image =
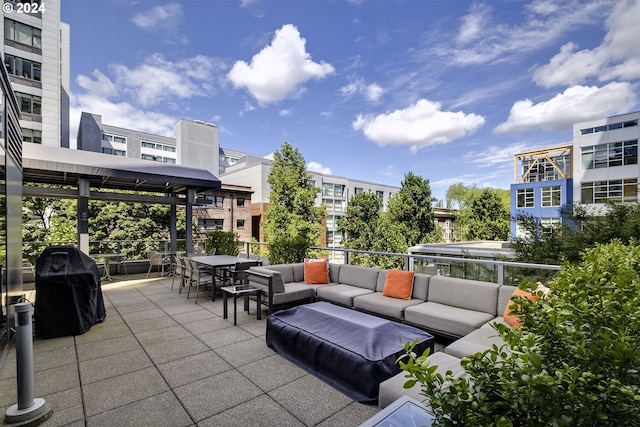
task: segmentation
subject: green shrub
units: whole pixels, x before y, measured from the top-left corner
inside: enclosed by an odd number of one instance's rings
[[[206,249],[209,253],[214,247],[216,250],[216,255],[226,255],[237,256],[239,253],[239,239],[237,233],[230,231],[219,231],[208,231],[206,234]]]
[[[270,243],[268,251],[269,251],[269,264],[282,264],[303,262],[307,254],[310,245],[308,240],[301,236],[298,236],[291,239],[280,239]]]
[[[413,343],[406,343],[407,355],[400,365],[407,373],[407,387],[420,382],[422,392],[428,399],[437,425],[560,426],[640,426],[640,246],[628,246],[616,242],[596,247],[586,252],[580,265],[565,264],[555,278],[549,282],[553,294],[536,302],[514,298],[522,307],[522,327],[512,329],[497,324],[496,329],[507,345],[464,357],[462,364],[469,378],[453,378],[450,371],[445,375],[436,374],[436,366],[430,366],[427,353],[419,356],[412,352]]]

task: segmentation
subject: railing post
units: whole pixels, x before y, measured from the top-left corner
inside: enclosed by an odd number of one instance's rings
[[[348,251],[344,251],[343,256],[343,262],[345,265],[349,264],[349,260]]]
[[[497,265],[497,271],[498,275],[497,280],[498,284],[503,285],[504,283],[504,264],[501,264],[501,263]]]

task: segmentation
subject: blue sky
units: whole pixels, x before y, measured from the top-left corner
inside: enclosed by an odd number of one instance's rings
[[[267,156],[288,141],[302,153],[310,169],[398,187],[408,171],[429,179],[434,197],[443,198],[449,185],[459,184],[508,188],[513,181],[513,154],[533,148],[572,141],[572,123],[640,110],[640,0],[565,1],[325,0],[188,0],[181,1],[61,0],[61,20],[71,25],[71,126],[74,139],[81,111],[102,115],[104,123],[170,136],[177,118],[204,120],[219,126],[221,147]]]

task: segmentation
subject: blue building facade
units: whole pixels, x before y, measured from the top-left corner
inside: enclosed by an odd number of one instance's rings
[[[563,145],[517,154],[514,160],[514,167],[515,183],[511,185],[511,226],[510,231],[512,237],[526,237],[525,230],[521,230],[516,220],[518,216],[524,215],[536,218],[544,227],[559,228],[562,223],[562,208],[573,203],[572,153],[573,149],[572,145]]]

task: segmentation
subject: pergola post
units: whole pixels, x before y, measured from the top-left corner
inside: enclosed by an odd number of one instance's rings
[[[177,252],[177,206],[176,204],[171,204],[170,207],[170,252],[175,255]]]
[[[192,223],[193,221],[193,205],[196,199],[196,189],[187,189],[186,215],[185,221],[186,235],[186,245],[185,249],[188,255],[193,252],[193,235],[192,237],[193,229]]]
[[[89,254],[89,207],[90,185],[89,180],[85,179],[78,179],[77,219],[78,217],[77,234],[78,249],[87,254]]]

